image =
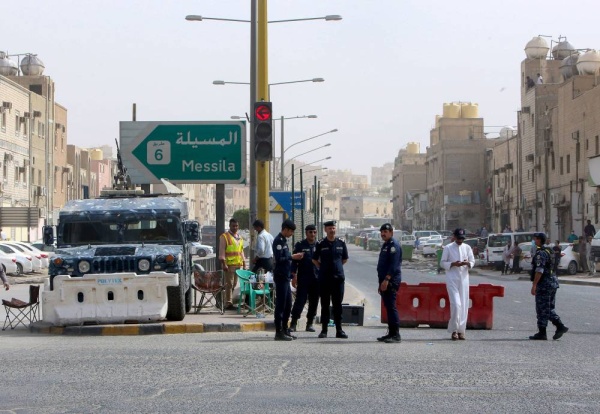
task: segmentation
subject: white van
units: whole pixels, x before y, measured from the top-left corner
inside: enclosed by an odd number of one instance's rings
[[[502,255],[505,247],[510,240],[511,244],[511,247],[517,244],[528,242],[529,244],[533,238],[534,232],[516,232],[514,233],[497,233],[489,234],[488,237],[486,251],[487,262],[489,266],[493,266],[500,271],[504,263]]]

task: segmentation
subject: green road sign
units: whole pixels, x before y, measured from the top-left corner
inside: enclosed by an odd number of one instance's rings
[[[225,121],[221,122],[120,122],[120,145],[122,160],[134,184],[160,183],[161,178],[184,183],[244,183],[246,172],[246,129],[244,121]]]

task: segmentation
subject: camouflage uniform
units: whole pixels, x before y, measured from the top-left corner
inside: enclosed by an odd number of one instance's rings
[[[559,287],[558,279],[554,271],[554,255],[546,248],[541,248],[536,251],[533,261],[535,265],[534,272],[542,273],[542,277],[537,285],[535,298],[536,304],[537,323],[538,327],[546,327],[549,319],[555,325],[561,323],[560,317],[555,313],[555,301],[556,291]]]
[[[533,258],[533,268],[531,271],[531,280],[533,281],[537,272],[543,274],[538,281],[535,290],[535,310],[537,317],[538,333],[529,337],[529,339],[540,340],[547,340],[546,329],[549,320],[556,328],[556,332],[551,339],[558,339],[569,330],[562,322],[554,309],[556,298],[556,289],[558,289],[558,279],[554,270],[554,254],[548,247],[542,247],[537,249]]]

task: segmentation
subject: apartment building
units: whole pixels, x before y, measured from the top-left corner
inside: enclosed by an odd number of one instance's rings
[[[484,119],[478,117],[478,104],[464,103],[449,103],[444,105],[443,116],[437,118],[435,127],[430,132],[430,145],[427,149],[426,168],[426,183],[427,199],[424,212],[421,204],[421,213],[425,215],[425,226],[436,229],[451,229],[462,227],[474,231],[482,226],[485,216],[485,207],[482,201],[482,196],[485,192],[485,152],[487,141],[483,132]]]
[[[405,148],[399,150],[394,162],[394,167],[391,180],[392,189],[393,221],[396,227],[406,231],[412,231],[414,226],[414,216],[415,196],[426,191],[426,154],[419,151],[419,143],[408,143]]]

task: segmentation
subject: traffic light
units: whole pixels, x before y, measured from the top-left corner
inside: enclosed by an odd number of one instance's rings
[[[273,155],[273,147],[272,102],[255,102],[253,116],[253,124],[255,135],[255,140],[254,155],[256,161],[272,161]]]

